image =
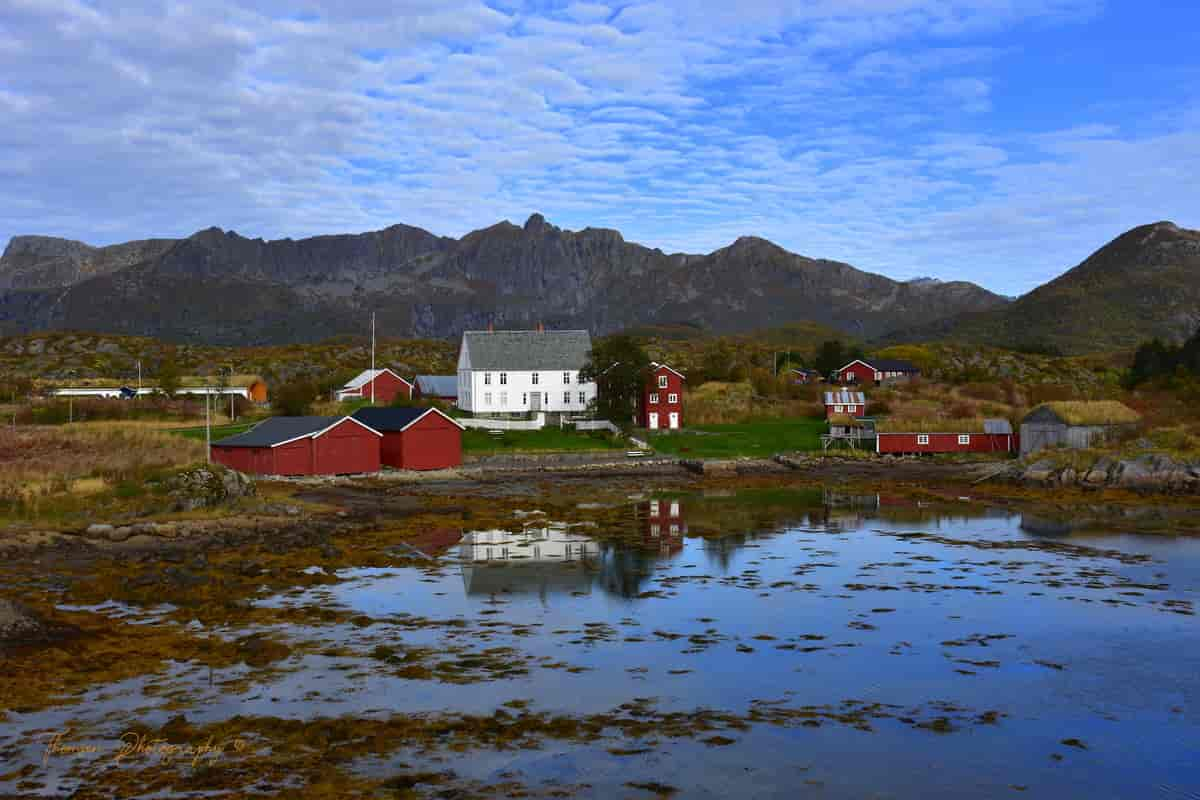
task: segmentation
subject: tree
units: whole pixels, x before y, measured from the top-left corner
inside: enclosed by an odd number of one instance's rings
[[[180,377],[177,363],[173,354],[164,356],[159,366],[157,377],[159,391],[170,398],[180,389]]]
[[[847,363],[845,347],[840,340],[827,340],[820,345],[815,361],[815,367],[822,377],[827,377]]]
[[[619,335],[599,340],[593,347],[588,361],[579,372],[580,382],[593,381],[597,384],[596,414],[619,425],[629,424],[635,412],[637,401],[641,395],[650,365],[649,358],[639,343],[631,336]]]
[[[272,409],[279,414],[289,416],[303,416],[311,413],[311,407],[317,396],[317,388],[313,382],[303,378],[294,378],[275,388],[272,394]]]

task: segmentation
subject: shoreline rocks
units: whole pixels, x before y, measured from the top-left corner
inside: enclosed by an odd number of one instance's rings
[[[1164,454],[1148,453],[1136,457],[1128,458],[1099,457],[1091,465],[1067,464],[1050,457],[1042,457],[1027,465],[1016,465],[1014,477],[1021,484],[1047,487],[1072,487],[1088,489],[1119,488],[1142,492],[1190,494],[1200,492],[1200,463],[1181,463]]]

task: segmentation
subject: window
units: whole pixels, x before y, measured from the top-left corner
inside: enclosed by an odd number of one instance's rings
[[[501,372],[499,375],[499,385],[507,385],[507,373]]]
[[[543,400],[542,398],[543,405],[548,405],[549,403],[549,394],[550,393],[547,392],[543,393]]]
[[[484,405],[492,405],[492,393],[487,391],[484,395]]]
[[[587,401],[585,392],[578,392],[579,403],[582,405],[586,405]]]
[[[563,401],[564,405],[569,405],[571,401],[569,396],[571,396],[569,391],[563,393]]]
[[[671,502],[669,512],[671,517],[679,517],[680,513],[680,505],[678,501]]]
[[[657,539],[660,535],[661,529],[661,524],[650,524],[650,536]]]
[[[857,405],[850,405],[848,406],[847,407],[847,412],[850,413],[856,413],[857,409]]]
[[[834,412],[837,413],[843,413],[844,411],[844,406],[840,405],[835,405],[834,408]]]
[[[970,445],[970,434],[962,434],[958,436],[958,444],[963,445]]]
[[[882,372],[876,372],[875,375],[875,380],[877,381],[881,381],[884,377]]]
[[[668,402],[673,404],[678,403],[678,395],[675,393],[670,393],[668,396]]]
[[[659,397],[658,393],[651,393],[649,396],[649,404],[657,404],[659,401]]]
[[[660,513],[660,502],[657,500],[650,500],[649,511],[651,516],[658,516]]]
[[[929,435],[925,434],[918,434],[917,441],[918,445],[929,445]]]
[[[531,382],[534,386],[539,384],[539,372],[533,372],[532,375]]]
[[[508,402],[508,396],[507,392],[500,392],[499,397],[501,407],[502,406],[507,406]]]
[[[484,372],[484,385],[491,385],[491,372]]]
[[[659,375],[658,378],[658,388],[667,388],[668,384],[668,377],[665,375]]]
[[[571,374],[569,371],[563,373],[563,384],[571,384]]]
[[[680,528],[678,524],[671,524],[669,527],[670,535],[673,537],[678,535],[680,531]]]

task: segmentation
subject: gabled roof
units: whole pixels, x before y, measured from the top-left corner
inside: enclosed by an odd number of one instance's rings
[[[686,377],[683,373],[664,363],[652,362],[650,364],[651,369],[656,372],[661,369],[667,370],[675,374],[681,379],[686,381]]]
[[[457,396],[458,388],[458,380],[457,375],[416,375],[415,384],[421,393],[428,396],[442,397]]]
[[[1011,422],[1008,419],[994,418],[989,418],[984,420],[984,432],[988,434],[1013,434],[1013,429]]]
[[[342,387],[342,391],[358,389],[364,386],[377,377],[385,373],[389,373],[393,376],[411,387],[411,383],[399,375],[389,368],[372,370],[365,370],[348,382]]]
[[[1023,422],[1058,422],[1074,426],[1090,426],[1132,424],[1137,423],[1141,418],[1140,414],[1122,403],[1115,401],[1054,401],[1041,404],[1035,408],[1024,418]]]
[[[585,330],[561,331],[468,331],[463,333],[463,347],[469,349],[470,369],[495,371],[504,370],[522,371],[545,370],[580,370],[588,360],[591,350],[590,334]]]
[[[837,391],[828,391],[824,393],[824,405],[865,405],[866,401],[865,394],[859,391],[854,391],[841,390]]]
[[[299,416],[289,417],[281,416],[266,419],[242,433],[212,443],[224,447],[270,447],[320,432],[342,418],[333,416]]]
[[[840,372],[857,363],[862,364],[878,372],[888,372],[919,373],[920,369],[910,362],[896,359],[874,359],[870,360],[862,359],[855,359],[837,370]]]
[[[356,420],[377,431],[388,432],[397,432],[405,430],[429,414],[436,414],[451,422],[462,430],[465,426],[436,408],[406,407],[368,407],[356,410],[351,418]]]
[[[318,437],[344,421],[348,420],[365,428],[375,435],[382,435],[364,422],[347,416],[281,416],[266,419],[245,432],[211,443],[215,446],[228,447],[276,447],[299,439]]]

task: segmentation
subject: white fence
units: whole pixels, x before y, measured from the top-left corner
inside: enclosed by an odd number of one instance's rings
[[[620,432],[620,429],[613,423],[607,420],[573,419],[564,419],[564,425],[573,425],[578,431],[589,431],[604,430],[615,434]]]
[[[545,413],[538,413],[532,420],[461,417],[456,420],[466,427],[493,430],[539,430],[545,427]]]

